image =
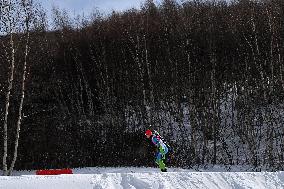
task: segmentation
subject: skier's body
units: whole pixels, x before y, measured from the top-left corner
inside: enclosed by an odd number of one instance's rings
[[[157,151],[156,152],[156,158],[155,162],[159,165],[159,169],[160,168],[162,172],[166,172],[167,171],[166,166],[164,162],[164,161],[166,157],[165,157],[168,152],[168,148],[162,140],[159,135],[157,135],[153,134],[151,130],[147,130],[145,133],[146,137],[150,139],[151,139],[152,143],[156,146]]]

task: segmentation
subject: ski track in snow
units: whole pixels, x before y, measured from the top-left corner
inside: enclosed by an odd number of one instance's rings
[[[34,175],[27,175],[7,177],[5,176],[0,177],[0,189],[199,189],[241,189],[245,188],[266,189],[284,189],[284,172],[191,172],[190,170],[174,169],[169,169],[169,172],[163,173],[151,168],[126,168],[113,168],[95,169],[74,170],[75,174],[71,175],[38,176]],[[92,172],[96,174],[89,174]]]

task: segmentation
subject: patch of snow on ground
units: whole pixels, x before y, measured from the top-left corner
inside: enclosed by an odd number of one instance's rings
[[[31,172],[19,172],[16,174],[27,173],[27,175],[21,175],[9,177],[4,176],[0,177],[0,188],[7,189],[172,189],[176,188],[185,189],[194,189],[198,188],[207,189],[217,189],[221,188],[228,189],[230,188],[235,189],[251,188],[260,189],[273,189],[284,188],[284,172],[194,172],[193,170],[189,170],[176,168],[170,168],[167,173],[161,173],[158,169],[152,168],[135,168],[130,167],[126,168],[89,168],[75,169],[73,175],[36,176]]]

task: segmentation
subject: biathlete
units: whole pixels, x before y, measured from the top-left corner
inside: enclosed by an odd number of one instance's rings
[[[153,144],[154,144],[156,148],[156,152],[155,157],[156,157],[155,161],[158,165],[162,172],[167,172],[166,166],[164,161],[166,160],[166,154],[167,154],[169,150],[168,147],[163,141],[160,135],[156,132],[153,133],[151,130],[146,130],[145,134],[148,139],[151,139],[152,143]]]

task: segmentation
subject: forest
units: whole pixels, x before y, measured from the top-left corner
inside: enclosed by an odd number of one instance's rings
[[[49,24],[47,13],[41,5],[31,0],[0,0],[0,7],[0,147],[0,156],[3,161],[3,171],[11,170],[76,167],[113,166],[154,166],[153,154],[144,134],[146,129],[156,129],[174,149],[169,166],[184,167],[215,165],[247,165],[259,170],[284,170],[284,100],[284,0],[236,0],[232,1],[212,0],[194,0],[178,2],[174,0],[164,0],[159,4],[155,4],[153,0],[147,0],[140,8],[119,12],[114,11],[106,16],[96,9],[88,16],[77,16],[73,18],[64,10],[54,7],[52,11],[52,24]]]

